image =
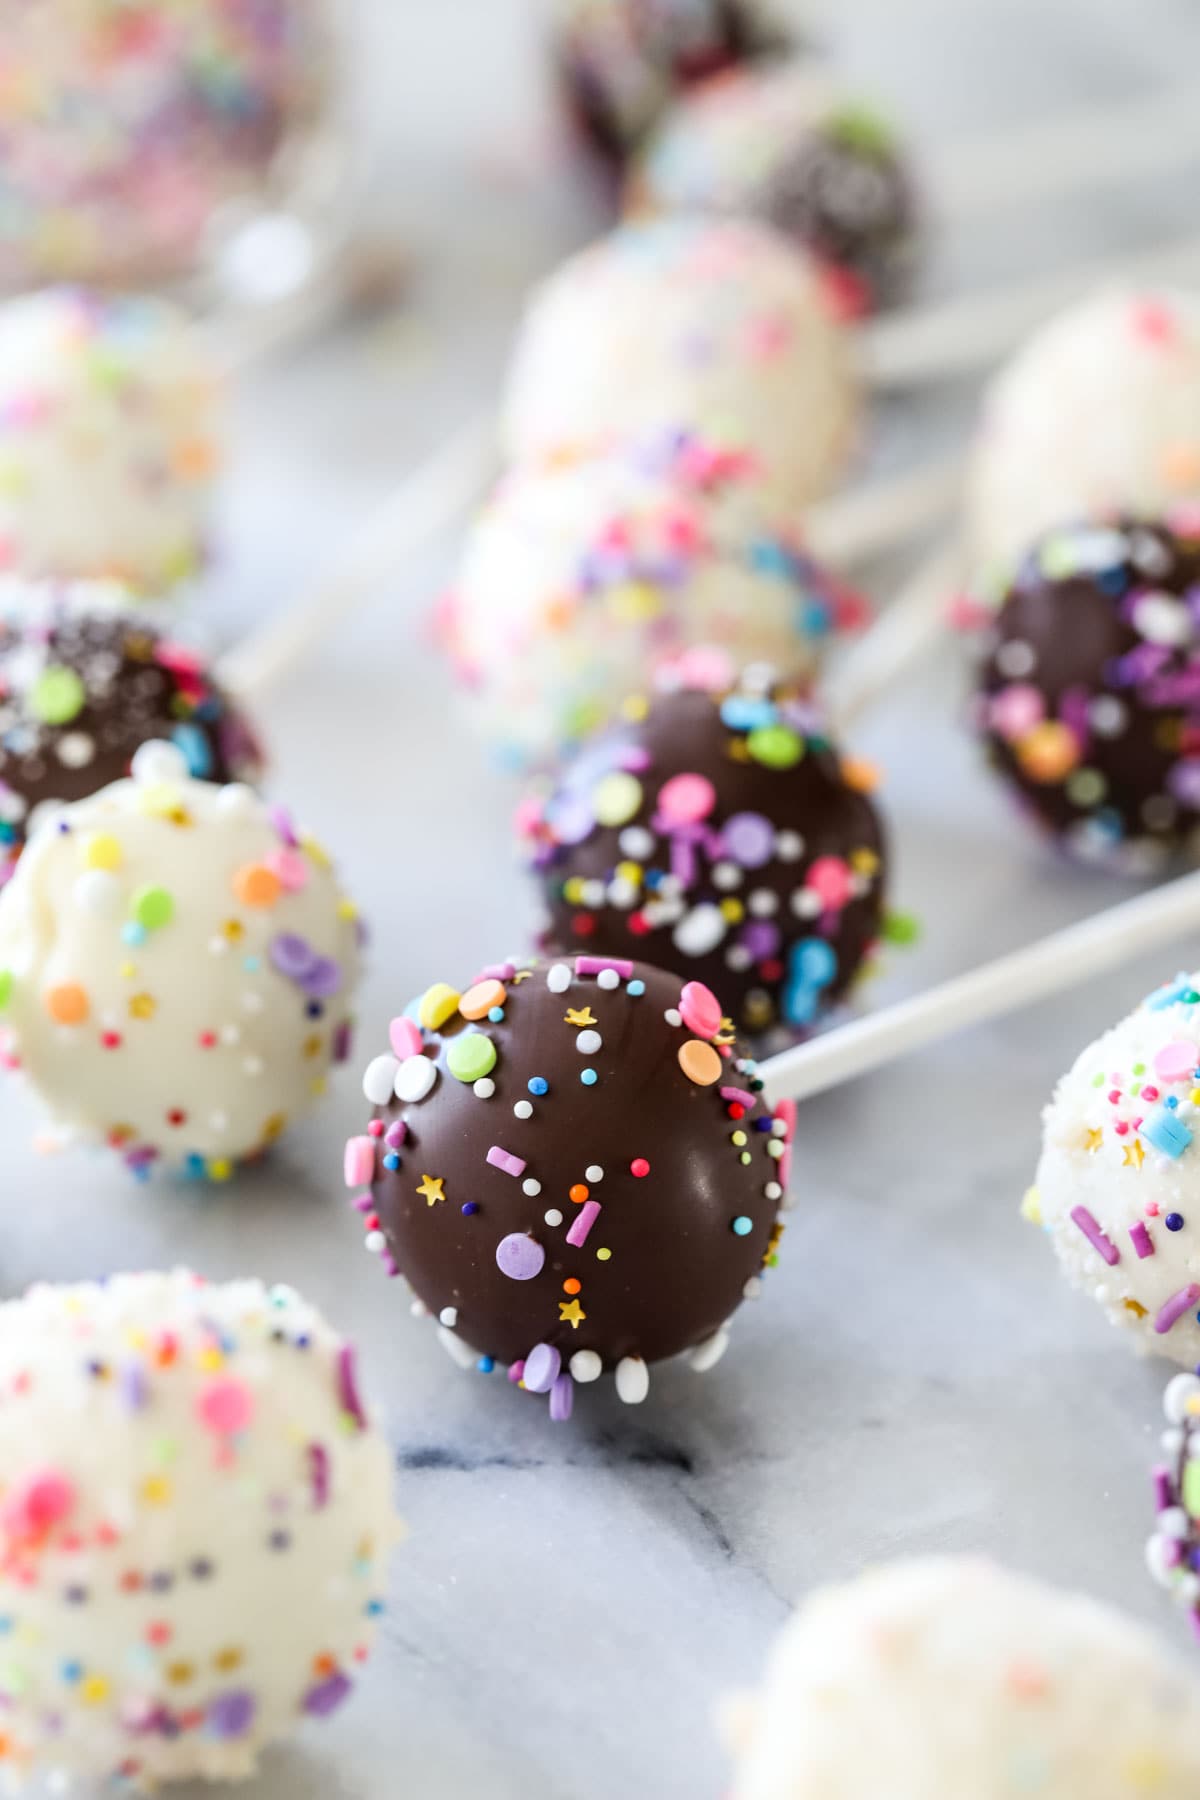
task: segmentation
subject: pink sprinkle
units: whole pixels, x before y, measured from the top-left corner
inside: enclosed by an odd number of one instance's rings
[[[37,1473],[21,1480],[5,1499],[0,1518],[6,1530],[15,1535],[37,1536],[69,1515],[75,1506],[76,1496],[74,1486],[66,1476],[52,1470]]]
[[[522,1175],[527,1165],[525,1160],[493,1144],[486,1153],[486,1160],[489,1164],[498,1168],[515,1178]]]
[[[1156,1054],[1154,1061],[1155,1072],[1161,1080],[1168,1082],[1188,1080],[1200,1063],[1200,1046],[1191,1041],[1182,1039],[1171,1042]]]
[[[221,1377],[208,1382],[197,1397],[196,1411],[203,1425],[219,1437],[226,1438],[237,1435],[248,1427],[254,1415],[254,1397],[252,1392],[243,1382],[231,1377]]]
[[[400,1273],[399,1265],[390,1251],[385,1250],[380,1258],[387,1278],[392,1279],[397,1277]]]
[[[1102,1230],[1097,1221],[1086,1207],[1077,1206],[1070,1212],[1070,1217],[1103,1259],[1110,1266],[1115,1266],[1120,1260],[1119,1251]]]
[[[1129,1129],[1129,1125],[1127,1121],[1117,1121],[1114,1125],[1114,1130],[1116,1134],[1122,1136],[1127,1134]]]
[[[300,851],[289,847],[282,847],[269,853],[264,863],[275,873],[284,889],[289,892],[300,892],[307,886],[310,871],[308,861]]]
[[[384,1138],[384,1142],[389,1149],[396,1150],[405,1142],[407,1135],[407,1125],[403,1119],[397,1119],[388,1126]]]
[[[382,1119],[373,1119],[368,1123],[367,1132],[371,1138],[376,1139],[383,1135],[384,1126]]]
[[[523,1380],[525,1363],[523,1359],[519,1359],[508,1366],[507,1379],[514,1385],[518,1384]]]
[[[515,966],[511,961],[484,967],[471,985],[475,985],[484,980],[497,980],[503,982],[511,981],[517,972]]]
[[[1139,1260],[1155,1254],[1154,1244],[1145,1225],[1140,1222],[1130,1228],[1130,1236]]]
[[[1183,1315],[1200,1297],[1200,1285],[1193,1283],[1182,1289],[1164,1303],[1156,1317],[1154,1327],[1155,1332],[1160,1335],[1168,1333]]]
[[[373,1208],[373,1195],[368,1191],[354,1196],[351,1201],[352,1206],[359,1212],[365,1214]]]
[[[375,1158],[375,1139],[369,1136],[352,1137],[346,1143],[344,1157],[344,1181],[347,1188],[354,1188],[371,1181],[374,1174]]]
[[[697,823],[708,817],[716,803],[716,790],[708,777],[694,773],[683,773],[672,777],[664,783],[657,796],[657,810],[668,825]]]
[[[1159,1098],[1160,1089],[1150,1084],[1142,1089],[1141,1099],[1153,1102]]]
[[[574,1247],[581,1247],[585,1242],[590,1231],[601,1211],[600,1203],[589,1199],[581,1207],[567,1234],[566,1241]]]
[[[410,1018],[402,1016],[392,1020],[389,1026],[389,1039],[392,1050],[402,1061],[410,1056],[420,1054],[423,1049],[423,1040],[419,1026]]]
[[[720,1002],[707,986],[697,981],[691,981],[683,986],[680,1002],[680,1012],[686,1027],[698,1037],[711,1039],[720,1030],[723,1014]]]
[[[730,1086],[723,1086],[719,1089],[720,1097],[727,1101],[743,1105],[749,1110],[753,1109],[757,1098],[749,1091]]]
[[[629,960],[581,955],[575,959],[575,972],[577,977],[598,975],[607,970],[612,970],[622,979],[629,979],[633,976],[634,963]]]

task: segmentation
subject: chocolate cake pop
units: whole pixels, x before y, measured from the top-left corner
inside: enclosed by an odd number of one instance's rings
[[[584,955],[573,960],[485,968],[462,992],[438,982],[390,1026],[390,1049],[367,1065],[363,1091],[375,1110],[366,1132],[346,1145],[346,1178],[367,1226],[367,1243],[391,1274],[402,1272],[456,1360],[489,1372],[497,1363],[528,1390],[549,1394],[552,1417],[568,1417],[576,1387],[614,1371],[618,1396],[633,1404],[645,1397],[652,1362],[686,1352],[700,1370],[713,1365],[726,1348],[728,1319],[744,1298],[755,1294],[778,1245],[794,1108],[768,1112],[754,1064],[738,1050],[721,1005],[707,986],[621,959]]]
[[[168,739],[183,753],[190,775],[218,783],[259,781],[263,757],[252,730],[195,651],[160,635],[134,609],[126,591],[103,583],[34,584],[0,580],[0,884],[10,876],[37,808],[78,800],[128,774],[133,755],[144,742]]]
[[[727,654],[702,649],[660,669],[656,691],[627,703],[622,721],[582,747],[544,797],[533,797],[518,813],[519,830],[549,912],[542,947],[639,956],[719,991],[737,1029],[760,1034],[776,1024],[802,1030],[849,991],[881,930],[887,864],[881,823],[869,797],[873,772],[837,756],[812,699],[798,683],[780,683],[761,665],[738,671]]]
[[[871,109],[840,97],[829,73],[810,60],[738,69],[699,86],[679,100],[646,145],[633,170],[626,203],[633,214],[741,215],[761,219],[814,255],[828,271],[844,314],[854,318],[896,303],[909,289],[916,259],[918,218],[914,181],[891,126]]]
[[[1147,1543],[1147,1564],[1154,1579],[1191,1615],[1193,1626],[1200,1637],[1200,1380],[1195,1373],[1180,1373],[1169,1382],[1164,1395],[1163,1406],[1167,1424],[1161,1443],[1164,1459],[1153,1471],[1156,1517],[1155,1531]]]
[[[2,1764],[10,1780],[76,1777],[141,1789],[196,1777],[227,1780],[252,1774],[266,1746],[335,1711],[353,1689],[382,1611],[388,1555],[400,1534],[393,1506],[390,1450],[359,1395],[354,1349],[291,1289],[242,1280],[211,1286],[187,1272],[116,1275],[103,1284],[37,1287],[0,1307],[0,1614],[4,1620]]]
[[[1130,872],[1154,871],[1179,852],[1194,857],[1200,848],[1200,505],[1177,505],[1158,519],[1125,518],[1052,530],[1029,551],[995,618],[979,680],[976,713],[993,764],[1018,795],[1027,814],[1075,857]]]

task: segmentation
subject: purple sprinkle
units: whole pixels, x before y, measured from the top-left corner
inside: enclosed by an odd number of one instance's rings
[[[122,1366],[120,1376],[120,1392],[122,1401],[130,1411],[139,1411],[146,1405],[149,1397],[149,1386],[144,1363],[140,1357],[129,1357]]]
[[[1140,1222],[1130,1228],[1129,1234],[1139,1259],[1144,1259],[1155,1254],[1155,1248],[1152,1240],[1144,1223]]]
[[[755,962],[763,962],[777,956],[783,940],[779,926],[770,920],[756,919],[745,923],[739,935],[739,942]]]
[[[523,1381],[527,1390],[539,1394],[549,1392],[560,1376],[561,1366],[561,1355],[558,1349],[542,1342],[533,1348],[524,1361]]]
[[[314,1508],[322,1510],[328,1503],[330,1487],[329,1480],[329,1456],[324,1446],[314,1442],[308,1446],[307,1453]]]
[[[1200,1640],[1200,1607],[1190,1613],[1193,1634],[1199,1642]]]
[[[744,1105],[748,1109],[753,1109],[756,1103],[756,1097],[748,1091],[729,1086],[722,1086],[719,1090],[720,1097],[727,1101]]]
[[[289,848],[299,848],[299,842],[289,810],[278,804],[272,804],[269,813],[270,822],[277,834]]]
[[[1162,1512],[1175,1504],[1173,1489],[1169,1470],[1165,1466],[1159,1465],[1152,1471],[1156,1511]]]
[[[721,835],[722,855],[745,869],[757,869],[769,863],[774,853],[775,829],[765,816],[751,811],[734,814],[726,823]]]
[[[597,975],[607,970],[614,970],[621,979],[632,979],[634,964],[629,960],[581,955],[575,959],[575,972],[577,977]]]
[[[342,973],[340,964],[334,959],[318,955],[313,959],[307,972],[302,978],[300,984],[306,994],[315,999],[329,999],[337,994],[342,984]]]
[[[567,1243],[575,1247],[581,1247],[585,1242],[590,1231],[601,1211],[600,1203],[589,1199],[580,1208],[566,1238]]]
[[[346,1343],[339,1348],[337,1359],[337,1388],[341,1405],[361,1430],[366,1430],[368,1421],[358,1392],[356,1374],[356,1353],[353,1345]]]
[[[271,940],[268,953],[272,965],[285,979],[302,983],[317,959],[306,939],[294,933],[279,933]]]
[[[399,1276],[400,1268],[390,1250],[385,1250],[381,1256],[381,1264],[388,1279],[393,1279]]]
[[[590,800],[582,796],[568,794],[558,798],[553,804],[547,806],[547,822],[557,842],[562,845],[574,846],[584,842],[590,835],[595,826],[594,809]]]
[[[1078,1206],[1070,1212],[1070,1217],[1103,1259],[1110,1266],[1115,1266],[1120,1260],[1120,1254],[1116,1247],[1103,1231],[1092,1214],[1086,1207]]]
[[[1192,1283],[1180,1290],[1165,1302],[1156,1316],[1154,1330],[1159,1335],[1166,1335],[1178,1321],[1200,1297],[1200,1285]]]
[[[565,1373],[559,1375],[550,1390],[549,1401],[549,1412],[551,1420],[555,1422],[566,1422],[570,1418],[573,1405],[574,1383],[570,1375]]]
[[[244,1690],[232,1690],[214,1698],[209,1705],[206,1718],[207,1729],[212,1736],[226,1740],[242,1737],[251,1729],[256,1713],[256,1700],[252,1694]]]
[[[309,1689],[303,1700],[303,1711],[311,1717],[327,1717],[339,1708],[351,1692],[352,1683],[342,1671],[336,1671],[324,1680]]]
[[[515,1178],[523,1174],[527,1165],[524,1159],[498,1146],[494,1145],[487,1150],[486,1162]]]
[[[515,1385],[520,1383],[523,1379],[525,1366],[524,1359],[519,1359],[508,1366],[507,1373],[507,1378],[509,1382]]]
[[[374,1203],[372,1194],[368,1191],[351,1197],[351,1204],[359,1213],[364,1214],[372,1210]]]
[[[522,1281],[533,1279],[541,1272],[545,1262],[545,1251],[538,1241],[526,1233],[510,1233],[500,1241],[496,1249],[496,1262],[502,1273],[513,1280]]]
[[[338,1025],[333,1035],[332,1054],[334,1065],[343,1065],[350,1059],[353,1041],[353,1028],[351,1022],[347,1020]]]
[[[407,1126],[404,1120],[398,1119],[390,1124],[384,1134],[384,1142],[387,1147],[394,1150],[400,1148],[407,1136]]]

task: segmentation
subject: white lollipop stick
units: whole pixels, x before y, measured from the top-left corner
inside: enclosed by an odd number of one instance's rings
[[[804,525],[804,535],[815,556],[837,568],[888,554],[952,511],[961,490],[962,456],[935,459],[913,470],[875,480],[859,488],[813,506]]]
[[[1115,969],[1131,959],[1198,932],[1200,925],[1200,873],[1191,874],[1104,912],[897,1005],[768,1059],[760,1068],[770,1102],[803,1099],[845,1083],[953,1033],[998,1018]]]
[[[935,647],[947,628],[949,607],[961,580],[963,559],[958,540],[947,540],[930,553],[867,632],[853,646],[826,685],[826,701],[834,728],[842,734],[853,727],[862,715],[887,696]]]

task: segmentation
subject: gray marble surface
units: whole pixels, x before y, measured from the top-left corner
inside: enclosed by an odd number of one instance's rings
[[[391,1609],[356,1705],[273,1758],[250,1792],[260,1800],[409,1795],[425,1800],[716,1800],[724,1778],[710,1718],[722,1690],[751,1681],[790,1602],[812,1584],[888,1554],[978,1548],[1120,1603],[1188,1643],[1141,1571],[1162,1370],[1134,1361],[1095,1310],[1060,1286],[1047,1245],[1016,1214],[1037,1153],[1039,1106],[1081,1043],[1171,970],[1170,957],[925,1054],[804,1108],[786,1254],[761,1303],[740,1314],[730,1355],[708,1378],[668,1366],[637,1413],[592,1390],[566,1429],[503,1383],[458,1373],[368,1257],[339,1193],[340,1144],[362,1109],[350,1079],[259,1174],[208,1197],[134,1186],[102,1160],[44,1160],[27,1153],[30,1105],[15,1087],[0,1090],[5,1196],[0,1242],[4,1286],[185,1260],[214,1278],[250,1271],[297,1284],[358,1338],[396,1448],[398,1499],[412,1532],[395,1563]],[[587,202],[544,159],[533,32],[522,0],[359,0],[361,111],[377,148],[373,190],[411,242],[415,274],[408,308],[352,338],[334,335],[249,381],[241,397],[222,569],[206,602],[213,635],[227,640],[281,610],[395,476],[491,390],[524,281],[588,226]],[[281,791],[336,849],[376,933],[360,1041],[371,1045],[409,994],[523,943],[527,898],[510,865],[506,788],[478,762],[424,633],[424,614],[453,552],[449,541],[396,572],[377,602],[261,706]],[[1191,0],[840,0],[828,23],[849,72],[891,103],[931,161],[969,133],[1036,118],[1073,100],[1132,93],[1196,65],[1200,28]],[[877,1005],[1110,902],[1121,889],[1048,863],[1009,816],[960,729],[962,671],[951,647],[862,731],[860,749],[882,761],[897,851],[896,900],[922,914],[926,933],[867,997]],[[929,290],[961,287],[1189,226],[1194,183],[1181,179],[971,226],[931,255]],[[968,390],[890,402],[877,423],[875,460],[896,464],[961,431],[973,398]]]

